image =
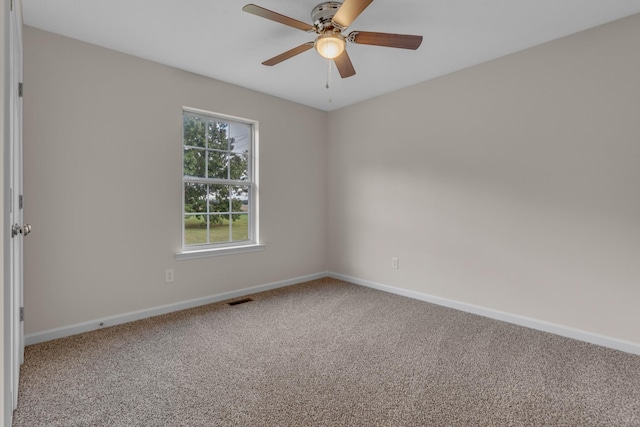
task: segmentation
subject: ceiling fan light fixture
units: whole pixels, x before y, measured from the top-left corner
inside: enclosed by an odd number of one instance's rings
[[[342,54],[345,49],[346,44],[345,39],[341,34],[335,33],[326,33],[317,37],[315,44],[315,48],[319,54],[325,58],[329,59],[333,59],[337,57]]]

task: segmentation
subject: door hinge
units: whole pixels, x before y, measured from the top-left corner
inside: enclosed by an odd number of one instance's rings
[[[23,97],[23,82],[19,82],[18,85],[18,93],[19,97]]]
[[[23,195],[19,195],[19,209],[23,209]]]
[[[24,320],[24,307],[20,307],[20,321],[23,322]]]

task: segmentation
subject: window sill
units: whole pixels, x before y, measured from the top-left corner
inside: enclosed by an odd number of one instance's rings
[[[243,253],[262,251],[267,246],[263,244],[250,244],[250,245],[230,247],[209,249],[193,250],[180,252],[176,253],[176,260],[186,260],[222,256]]]

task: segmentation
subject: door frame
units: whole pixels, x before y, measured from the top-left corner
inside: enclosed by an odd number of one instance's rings
[[[22,92],[23,72],[22,10],[21,0],[12,0],[13,7],[10,16],[10,108],[10,132],[11,136],[10,165],[11,204],[13,217],[11,223],[22,227],[24,223],[23,212],[23,102]],[[19,234],[12,238],[10,253],[12,260],[11,270],[12,308],[12,352],[11,357],[12,371],[12,410],[17,408],[20,367],[24,359],[23,300],[23,239],[26,234]]]

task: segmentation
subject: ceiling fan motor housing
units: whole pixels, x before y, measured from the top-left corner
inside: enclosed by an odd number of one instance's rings
[[[330,2],[332,1],[319,4],[312,10],[311,15],[312,21],[317,33],[321,34],[328,30],[333,30],[335,27],[335,31],[340,32],[342,28],[337,28],[332,19],[342,4],[339,2]]]

